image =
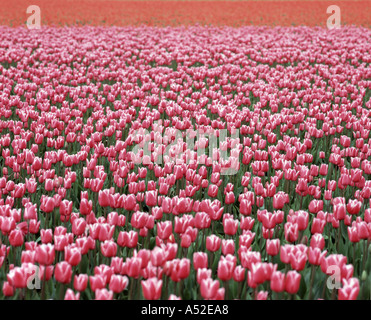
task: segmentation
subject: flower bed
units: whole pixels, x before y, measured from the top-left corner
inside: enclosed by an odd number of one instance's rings
[[[165,28],[143,27],[83,27],[29,29],[0,27],[0,168],[0,265],[1,297],[36,299],[198,299],[358,299],[370,297],[370,265],[371,213],[370,110],[371,104],[370,29],[350,26],[331,31],[318,27],[181,27]]]

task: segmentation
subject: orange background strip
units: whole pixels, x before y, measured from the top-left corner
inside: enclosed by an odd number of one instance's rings
[[[38,5],[41,9],[42,24],[63,26],[74,24],[107,25],[105,26],[115,25],[119,26],[143,24],[161,26],[192,25],[198,23],[202,25],[226,25],[230,26],[253,25],[279,25],[283,26],[300,25],[314,26],[316,25],[325,26],[329,16],[326,12],[327,6],[335,4],[341,8],[341,23],[359,25],[371,27],[371,1],[225,1],[125,1],[113,0],[109,1],[97,0],[17,0],[13,1],[5,0],[0,0],[1,9],[0,18],[0,25],[18,26],[25,25],[27,18],[26,8],[30,5]]]

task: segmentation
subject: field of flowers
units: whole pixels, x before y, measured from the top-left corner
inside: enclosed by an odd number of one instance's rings
[[[38,30],[2,25],[0,32],[0,299],[215,299],[271,300],[284,299],[332,299],[347,300],[371,298],[371,91],[371,29],[360,26],[344,26],[337,30],[305,26],[171,26],[43,26]]]

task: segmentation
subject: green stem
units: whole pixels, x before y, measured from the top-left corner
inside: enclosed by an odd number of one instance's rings
[[[337,247],[337,251],[339,254],[339,245],[341,237],[341,231],[342,219],[339,223],[338,231],[337,240],[337,244],[336,249]]]
[[[333,288],[335,289],[332,289],[331,300],[336,300],[336,293],[337,289]]]
[[[42,285],[41,300],[45,300],[45,295],[46,279],[46,266],[44,266],[44,271],[43,276]]]
[[[60,300],[64,300],[64,290],[65,292],[64,287],[65,285],[64,284],[60,284],[60,294],[59,298]]]
[[[365,265],[368,258],[368,246],[369,240],[366,240],[365,238],[364,243],[364,251],[362,265],[362,269],[360,274],[362,274],[362,273],[365,269]]]
[[[229,298],[229,281],[223,281],[225,290],[225,300],[228,300]]]
[[[130,286],[129,294],[128,299],[130,300],[134,300],[132,299],[133,297],[133,288],[134,290],[135,279],[132,279]]]
[[[312,298],[312,291],[315,275],[315,265],[312,265],[311,270],[311,278],[310,282],[309,295],[308,300],[311,300]]]

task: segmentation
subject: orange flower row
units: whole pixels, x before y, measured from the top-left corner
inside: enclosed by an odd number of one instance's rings
[[[110,1],[92,0],[39,0],[31,3],[30,0],[20,0],[14,1],[0,0],[1,9],[0,20],[0,25],[7,25],[14,26],[25,25],[28,16],[26,12],[27,7],[32,4],[40,6],[42,24],[55,25],[75,25],[86,24],[111,26],[140,25],[144,24],[162,26],[191,25],[195,24],[208,25],[227,25],[231,26],[252,25],[275,25],[288,26],[292,25],[325,26],[329,15],[325,12],[328,6],[335,4],[341,8],[341,23],[367,26],[371,26],[371,6],[370,1],[246,1],[125,1],[112,0]]]

